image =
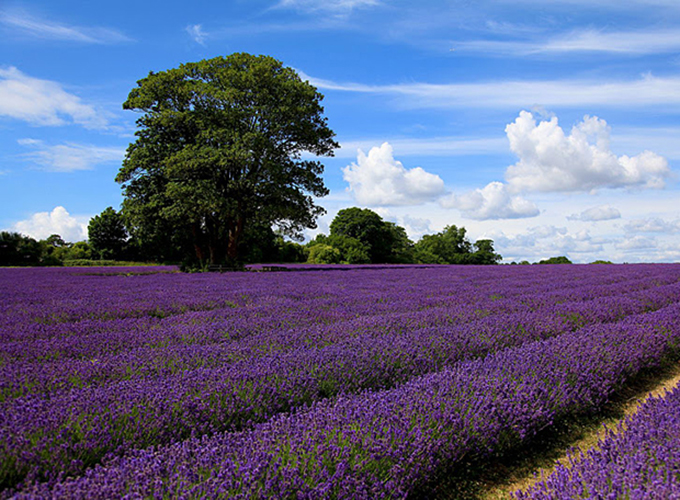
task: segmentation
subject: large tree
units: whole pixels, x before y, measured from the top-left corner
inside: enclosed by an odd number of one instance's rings
[[[198,261],[212,263],[238,260],[239,243],[248,224],[276,224],[286,235],[299,236],[302,229],[316,227],[316,218],[325,211],[314,203],[313,197],[329,194],[322,180],[323,165],[317,160],[301,157],[303,151],[318,156],[330,156],[337,145],[323,115],[322,96],[310,83],[301,80],[295,71],[270,57],[242,53],[182,65],[178,68],[150,74],[131,91],[123,108],[141,112],[135,142],[130,145],[116,180],[123,185],[125,199],[122,210],[133,238],[174,238],[178,245],[189,241]]]

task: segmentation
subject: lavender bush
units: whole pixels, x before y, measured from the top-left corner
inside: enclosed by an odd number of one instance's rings
[[[515,498],[536,500],[561,499],[618,498],[635,500],[680,498],[680,400],[680,385],[662,397],[652,398],[643,404],[637,413],[625,420],[614,432],[610,431],[597,447],[586,452],[576,452],[569,457],[569,464],[559,464],[554,473],[527,491],[514,493]]]

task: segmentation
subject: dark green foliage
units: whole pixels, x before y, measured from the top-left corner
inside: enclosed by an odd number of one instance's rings
[[[122,260],[128,237],[123,218],[121,214],[115,211],[112,207],[107,207],[101,214],[96,216],[91,219],[88,225],[88,239],[93,256],[103,260]]]
[[[606,260],[598,260],[591,262],[591,264],[613,264],[613,262]]]
[[[404,228],[394,223],[385,221],[376,213],[368,209],[354,207],[340,210],[330,225],[330,236],[320,234],[307,245],[310,250],[309,262],[342,263],[356,264],[367,263],[405,263],[444,264],[476,264],[481,265],[496,264],[503,258],[493,249],[493,241],[488,239],[479,240],[473,244],[467,239],[465,228],[459,228],[453,225],[436,234],[426,235],[414,245],[408,237]],[[326,247],[335,248],[338,252],[332,252]],[[312,253],[312,248],[318,247]]]
[[[302,263],[307,261],[307,249],[298,243],[290,241],[286,241],[282,235],[277,233],[268,225],[254,223],[246,228],[242,239],[239,246],[239,252],[240,258],[243,263]]]
[[[1,232],[0,237],[0,266],[62,266],[65,260],[80,259],[90,259],[89,244],[86,242],[68,243],[60,235],[54,234],[43,240],[37,241],[33,238],[14,232]]]
[[[86,241],[81,241],[72,244],[68,244],[57,252],[58,258],[63,261],[69,260],[90,259],[92,254],[91,249],[89,245]]]
[[[439,263],[456,264],[466,263],[467,256],[471,254],[472,246],[466,236],[466,231],[464,227],[459,229],[454,225],[446,227],[443,231],[435,234],[423,236],[415,245],[417,254],[434,256]]]
[[[271,57],[234,54],[189,64],[159,73],[151,73],[131,91],[123,108],[141,112],[135,142],[129,146],[123,165],[116,179],[123,187],[125,198],[122,209],[128,229],[140,246],[153,249],[168,248],[189,258],[213,264],[239,260],[242,241],[250,225],[277,225],[287,236],[298,236],[303,228],[314,228],[316,218],[325,211],[314,204],[313,197],[329,194],[321,177],[323,166],[319,161],[301,159],[302,151],[318,156],[329,156],[338,145],[326,123],[320,103],[323,96],[294,72]]]
[[[446,227],[443,231],[430,235],[426,235],[415,244],[414,253],[416,262],[423,263],[448,264],[476,264],[480,265],[497,264],[502,258],[499,254],[495,253],[492,240],[485,239],[479,240],[472,245],[466,236],[466,229],[452,225]]]
[[[365,259],[364,255],[367,254],[368,262],[375,263],[405,263],[412,260],[412,243],[408,238],[404,229],[391,222],[386,222],[376,213],[368,209],[361,209],[356,207],[340,210],[330,225],[330,238],[336,238],[337,245],[332,241],[328,242],[342,251],[352,245],[352,251],[347,253],[347,257],[351,256],[353,262],[348,258],[344,259],[350,263],[362,263]]]
[[[43,241],[48,246],[54,248],[62,248],[67,246],[67,244],[60,235],[56,234],[53,234]]]
[[[472,253],[474,264],[483,265],[489,265],[496,264],[502,260],[502,256],[496,253],[493,246],[493,241],[489,239],[482,239],[476,241],[473,245],[474,252]]]
[[[43,264],[44,249],[42,245],[34,239],[16,232],[8,232],[4,231],[0,233],[0,266],[32,266]]]
[[[284,240],[280,235],[277,239],[278,256],[275,262],[284,263],[303,263],[307,261],[308,257],[308,249],[304,246],[298,243]]]
[[[539,261],[538,264],[572,264],[572,262],[565,256],[559,256],[557,257],[553,257]]]

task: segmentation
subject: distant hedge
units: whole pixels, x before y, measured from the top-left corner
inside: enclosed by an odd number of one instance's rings
[[[69,267],[87,267],[110,266],[123,266],[127,267],[134,266],[147,266],[158,265],[154,263],[139,262],[127,261],[105,260],[77,259],[73,260],[65,260],[62,265]]]

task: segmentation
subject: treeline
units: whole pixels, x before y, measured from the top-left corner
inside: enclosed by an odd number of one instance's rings
[[[93,253],[90,245],[84,241],[73,243],[65,242],[59,235],[54,234],[43,240],[39,240],[14,232],[2,231],[0,235],[0,266],[61,266],[67,261],[88,260],[92,259]]]
[[[465,228],[452,225],[437,233],[423,236],[417,243],[412,242],[408,237],[404,228],[393,223],[385,221],[376,213],[368,209],[354,208],[340,210],[330,225],[330,235],[321,234],[305,246],[308,253],[307,261],[311,263],[344,263],[353,264],[376,263],[481,264],[496,264],[503,258],[493,250],[493,240],[483,239],[472,243],[467,239]]]
[[[326,263],[369,264],[373,263],[496,264],[503,258],[493,250],[493,241],[486,239],[469,242],[465,228],[452,225],[437,233],[426,235],[415,243],[409,239],[404,228],[392,222],[384,221],[380,215],[370,210],[353,207],[339,211],[330,226],[330,235],[320,234],[306,244],[289,241],[266,225],[252,225],[247,227],[239,244],[242,263]],[[184,259],[187,254],[187,242],[182,240],[182,233],[160,241],[153,238],[145,239],[143,233],[129,234],[122,214],[110,207],[91,219],[88,226],[88,241],[67,242],[55,234],[41,241],[16,233],[0,232],[0,266],[52,266],[121,261],[136,261],[180,264],[187,268],[196,263],[187,264]],[[168,245],[167,241],[174,241],[175,245]]]

